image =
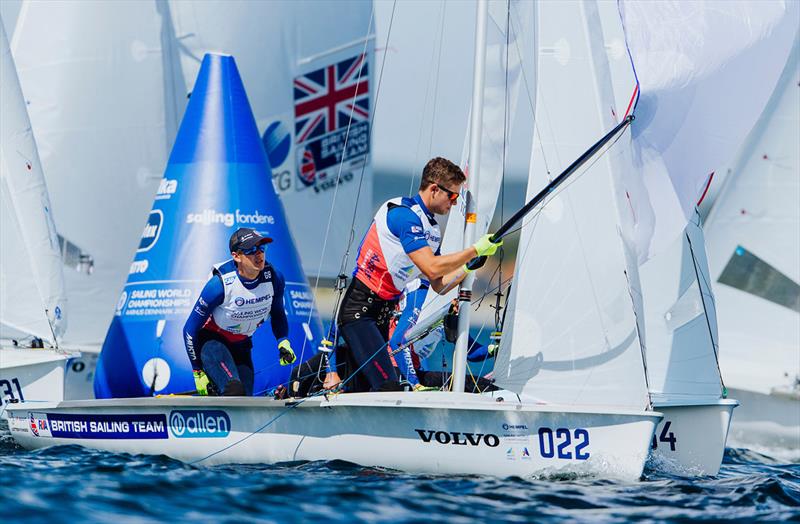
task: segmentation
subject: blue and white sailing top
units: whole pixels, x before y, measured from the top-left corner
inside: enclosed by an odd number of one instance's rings
[[[381,205],[359,247],[356,265],[353,275],[365,284],[382,299],[389,300],[399,298],[405,285],[420,276],[420,271],[411,260],[408,254],[427,246],[438,256],[441,243],[441,232],[433,214],[428,210],[419,194],[411,198],[406,197],[392,199]]]
[[[193,369],[202,369],[196,345],[199,337],[210,336],[217,339],[222,338],[232,348],[251,349],[251,337],[258,327],[269,317],[275,338],[279,342],[288,336],[288,324],[283,302],[285,283],[283,276],[268,263],[254,280],[246,280],[237,272],[235,262],[230,260],[223,263],[215,265],[210,278],[202,290],[184,327],[184,342]]]

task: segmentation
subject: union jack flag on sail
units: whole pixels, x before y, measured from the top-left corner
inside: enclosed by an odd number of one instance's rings
[[[295,140],[298,145],[312,139],[342,129],[346,129],[352,117],[352,123],[369,120],[369,89],[368,62],[365,54],[360,54],[336,63],[297,77],[294,82],[295,120]]]

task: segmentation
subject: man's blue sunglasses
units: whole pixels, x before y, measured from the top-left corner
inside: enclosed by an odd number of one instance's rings
[[[258,252],[262,252],[263,254],[264,250],[265,250],[263,245],[258,245],[260,246],[255,246],[246,250],[241,250],[241,253],[245,255],[253,255],[257,253]]]

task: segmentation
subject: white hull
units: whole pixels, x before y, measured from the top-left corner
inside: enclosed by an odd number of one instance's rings
[[[187,462],[219,463],[277,463],[291,461],[344,460],[366,466],[377,466],[417,473],[517,476],[576,474],[638,480],[642,473],[654,429],[662,414],[651,412],[604,412],[597,408],[572,408],[503,402],[485,396],[435,393],[369,393],[339,395],[329,399],[315,398],[296,403],[259,398],[170,397],[63,402],[46,405],[14,405],[9,408],[9,426],[16,441],[27,449],[73,444],[115,452],[162,454]]]
[[[733,410],[739,403],[735,400],[723,400],[710,404],[679,405],[675,403],[664,405],[654,404],[654,408],[664,415],[653,436],[649,466],[660,471],[685,476],[693,476],[716,475],[720,468],[724,453]]]
[[[747,390],[730,388],[730,394],[738,399],[741,403],[731,427],[730,440],[732,445],[754,448],[768,454],[782,456],[788,453],[790,460],[800,460],[800,399],[797,395],[776,393],[770,394],[759,393]]]
[[[64,383],[65,369],[68,358],[65,354],[51,350],[22,348],[0,347],[0,412],[15,402],[61,401],[64,397]]]

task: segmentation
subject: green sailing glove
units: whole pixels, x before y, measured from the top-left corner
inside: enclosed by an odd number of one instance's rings
[[[280,365],[283,366],[289,365],[295,362],[296,358],[295,354],[292,349],[290,343],[288,339],[284,339],[279,342],[278,347],[280,358]]]
[[[193,370],[193,373],[196,389],[197,394],[201,396],[207,396],[208,392],[209,380],[206,374],[201,370]]]
[[[494,255],[498,248],[504,244],[502,240],[496,243],[491,241],[492,234],[488,233],[481,237],[478,241],[473,244],[473,246],[476,250],[479,257],[488,256]]]

